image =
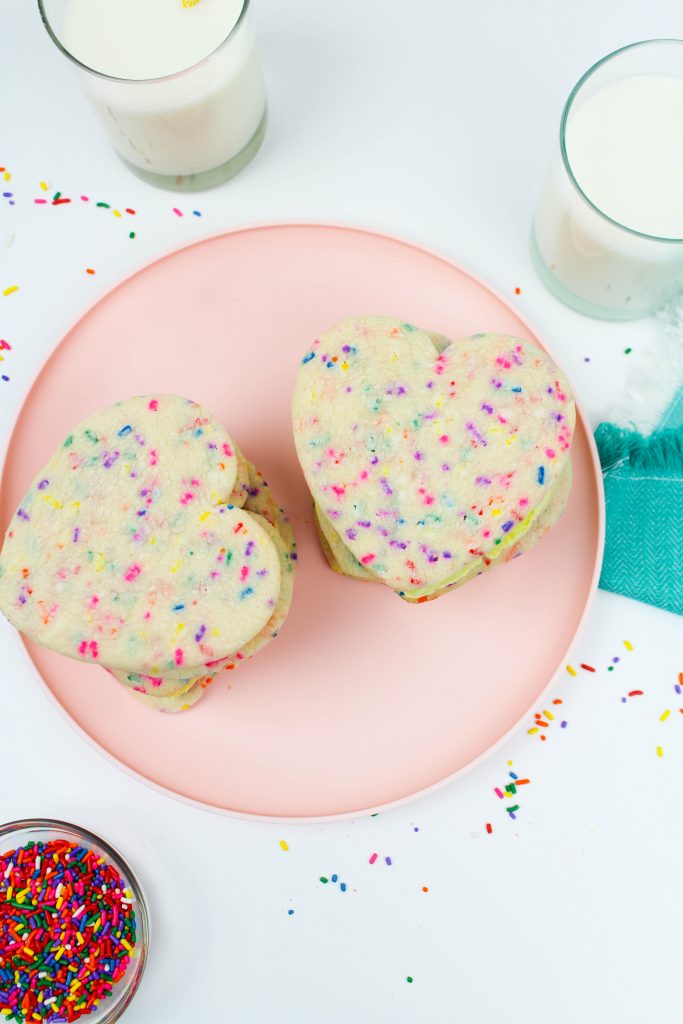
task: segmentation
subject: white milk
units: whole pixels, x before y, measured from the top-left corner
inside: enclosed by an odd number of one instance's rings
[[[638,74],[608,84],[582,102],[580,94],[569,115],[566,133],[566,150],[576,181],[589,200],[611,219],[632,230],[626,232],[601,216],[578,193],[559,158],[552,167],[535,220],[534,233],[542,277],[552,274],[551,287],[562,296],[563,290],[582,300],[581,305],[603,309],[606,315],[634,316],[652,310],[666,297],[683,273],[683,244],[642,238],[632,232],[669,239],[683,239],[683,79],[661,74]]]
[[[193,6],[184,7],[181,0],[66,0],[61,36],[65,48],[89,69],[122,81],[113,81],[83,72],[85,88],[98,109],[113,144],[124,160],[149,173],[180,178],[221,167],[242,151],[260,129],[265,113],[265,92],[249,10],[225,46],[221,46],[238,21],[243,5],[242,0],[201,0]]]

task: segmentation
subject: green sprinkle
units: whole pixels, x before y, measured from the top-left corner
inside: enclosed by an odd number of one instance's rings
[[[103,202],[98,202],[96,205],[97,207],[109,209],[110,208],[110,204]]]
[[[631,347],[627,347],[624,351],[624,354],[629,354],[632,352],[632,348]]]
[[[65,440],[63,444],[64,449],[65,448],[70,447],[73,443],[73,439],[74,441],[73,435],[69,435]]]
[[[136,233],[133,231],[132,230],[129,234],[129,238],[132,239],[133,239],[136,237]]]
[[[225,564],[229,566],[233,558],[233,554],[232,551],[227,551],[225,559]]]
[[[58,200],[61,196],[62,195],[61,191],[59,191],[55,193],[53,197],[53,201]]]
[[[406,982],[410,984],[414,983],[413,982],[413,977],[411,976],[407,976],[406,978]]]
[[[327,877],[323,876],[320,877],[320,882],[324,884],[327,884],[329,880]]]
[[[512,805],[514,806],[509,806],[505,809],[509,812],[507,813],[512,813],[518,810],[519,810],[519,805]]]
[[[93,443],[99,443],[99,438],[90,430],[88,429],[84,431],[84,435]]]

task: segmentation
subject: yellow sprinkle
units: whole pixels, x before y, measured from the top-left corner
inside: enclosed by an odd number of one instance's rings
[[[64,897],[60,896],[57,900],[56,905],[56,907],[58,911],[60,910],[62,906],[64,901]]]
[[[657,752],[657,756],[661,758],[663,755],[663,749],[661,746],[657,746],[656,750]]]
[[[668,709],[664,711],[660,717],[660,721],[664,721],[669,717],[670,713],[670,709]]]
[[[10,181],[11,179],[11,173],[8,171],[6,171],[4,175],[4,180],[6,181]]]
[[[7,890],[6,895],[6,900],[9,902],[12,898],[13,891],[13,887],[14,886],[10,885]]]
[[[26,896],[30,890],[30,887],[28,887],[23,890],[17,893],[16,900],[17,902],[22,903],[24,902]]]
[[[191,8],[197,5],[201,0],[181,0],[183,8]]]
[[[76,989],[80,987],[81,983],[79,979],[74,979],[70,987],[72,992],[76,990]]]
[[[498,516],[501,514],[501,510],[499,509],[493,509],[491,515],[494,516]]]
[[[48,189],[48,185],[46,182],[42,181],[40,183],[41,190],[47,191]]]
[[[554,720],[554,716],[550,711],[544,710],[543,713],[550,721]]]
[[[623,640],[624,645],[628,651],[633,651],[633,645],[627,640]]]
[[[282,850],[284,851],[288,851],[289,847],[286,841],[281,839],[279,844]]]
[[[80,945],[84,945],[85,941],[83,936],[80,932],[77,932],[77,939]]]
[[[211,512],[209,509],[201,514],[199,518],[200,522],[204,522],[210,516]]]
[[[98,931],[101,926],[101,918],[98,918],[94,925],[93,926],[93,932],[94,932]]]
[[[349,367],[349,365],[345,360],[341,365],[342,372],[343,371],[348,371]]]
[[[512,760],[508,760],[507,763],[508,766],[512,766],[513,765],[513,761]]]
[[[121,218],[122,215],[121,212],[115,209],[113,211],[114,216]]]
[[[176,627],[176,636],[180,635],[184,630],[185,628],[183,623],[178,623]]]
[[[170,569],[171,573],[176,574],[180,566],[180,561],[176,561],[171,565]]]
[[[128,942],[124,939],[121,939],[121,942],[124,947],[130,952],[132,952],[132,948]]]
[[[219,634],[219,629],[216,627],[215,626],[212,630],[212,636],[218,636]]]
[[[99,573],[103,571],[106,565],[106,561],[103,553],[98,553],[95,565],[95,571]]]
[[[124,897],[129,900],[133,900],[133,895],[131,891],[132,890],[126,889],[124,891]]]
[[[3,292],[3,296],[8,296],[13,293],[19,290],[19,286],[14,285],[6,288]]]
[[[24,953],[32,957],[33,958],[35,958],[35,954],[34,954],[33,950],[26,946],[23,950]]]
[[[55,960],[60,960],[64,952],[64,948],[65,947],[61,946],[60,947],[55,955]]]
[[[572,676],[577,676],[577,672],[576,671],[570,664],[566,665],[566,671]]]
[[[528,730],[528,734],[531,735],[535,734],[539,731],[538,727],[533,727]]]
[[[440,400],[439,400],[435,402],[435,408],[441,408],[443,404],[444,403]]]
[[[385,433],[389,434],[393,433],[392,428],[389,424],[385,429]]]

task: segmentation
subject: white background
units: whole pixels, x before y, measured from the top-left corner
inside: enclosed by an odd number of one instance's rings
[[[596,665],[596,674],[562,675],[552,695],[564,698],[565,731],[553,725],[544,744],[523,729],[495,756],[441,793],[373,819],[331,825],[277,826],[237,821],[193,810],[132,780],[89,748],[48,703],[25,666],[10,628],[0,624],[0,820],[35,815],[66,817],[100,832],[130,856],[150,897],[154,942],[149,970],[125,1021],[136,1024],[179,1024],[188,1020],[297,1024],[489,1024],[681,1022],[681,783],[683,700],[672,689],[683,666],[681,619],[600,592],[573,659]],[[263,151],[243,175],[211,194],[174,197],[139,183],[114,158],[62,57],[51,47],[31,0],[0,0],[0,164],[10,169],[16,206],[0,199],[0,290],[17,283],[21,290],[0,300],[0,335],[14,346],[0,365],[0,432],[4,443],[37,366],[81,310],[137,265],[203,234],[240,224],[319,218],[385,229],[439,250],[481,274],[513,302],[559,355],[595,425],[608,411],[636,357],[655,334],[652,322],[611,325],[588,320],[560,306],[535,279],[527,252],[529,223],[566,95],[579,75],[602,54],[637,38],[683,35],[679,0],[479,0],[471,4],[452,0],[258,0],[256,10],[269,90],[271,121]],[[83,194],[138,211],[133,226],[91,205],[35,206],[41,179],[70,197]],[[507,783],[508,761],[531,782],[520,791],[517,821],[510,820],[492,788]],[[349,888],[318,882],[335,871]],[[635,687],[646,693],[623,704],[620,697]]]

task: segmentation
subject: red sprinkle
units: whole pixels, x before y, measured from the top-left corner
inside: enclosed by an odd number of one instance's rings
[[[630,697],[644,694],[644,691],[640,690],[633,690],[628,693],[629,698]]]
[[[488,834],[491,834],[493,830],[491,824],[487,822],[486,825],[486,830]]]
[[[595,673],[596,669],[588,664],[582,663],[581,662],[580,667],[581,668],[589,672]]]

